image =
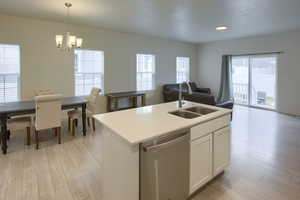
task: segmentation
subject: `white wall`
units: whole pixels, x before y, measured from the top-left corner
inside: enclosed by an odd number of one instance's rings
[[[212,42],[198,45],[198,70],[199,84],[204,87],[211,87],[214,93],[217,94],[220,86],[221,62],[221,56],[225,54],[240,54],[268,52],[279,51],[283,51],[284,53],[279,55],[278,64],[278,81],[277,83],[278,91],[277,107],[279,112],[300,115],[300,31],[289,32],[276,34],[265,36],[253,37],[231,40]]]
[[[114,92],[135,90],[136,86],[136,65],[135,63],[136,53],[148,53],[156,55],[156,85],[158,89],[148,99],[148,104],[157,103],[161,102],[161,85],[176,82],[176,71],[175,73],[176,56],[187,56],[191,57],[191,80],[197,80],[197,46],[192,44],[171,40],[152,37],[129,33],[120,32],[80,25],[69,25],[69,30],[77,36],[81,36],[84,40],[84,49],[103,50],[105,55],[105,92]],[[22,99],[32,99],[35,89],[52,89],[61,93],[66,96],[70,96],[74,95],[74,80],[73,53],[60,52],[55,45],[55,35],[66,32],[66,25],[61,23],[35,19],[10,16],[0,15],[0,43],[9,44],[18,44],[21,48],[21,93]]]

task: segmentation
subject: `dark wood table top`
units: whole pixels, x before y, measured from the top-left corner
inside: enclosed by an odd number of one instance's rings
[[[106,94],[106,96],[114,98],[130,97],[137,96],[145,95],[147,93],[143,91],[129,91],[127,92],[122,92],[114,93],[110,93]]]
[[[35,109],[35,104],[34,100],[29,100],[31,101],[20,101],[16,102],[0,103],[0,114],[7,114],[19,112],[24,112],[29,111],[27,112],[34,111]],[[62,98],[62,107],[66,109],[75,105],[79,105],[86,104],[87,102],[87,100],[82,97],[64,97],[66,98]]]

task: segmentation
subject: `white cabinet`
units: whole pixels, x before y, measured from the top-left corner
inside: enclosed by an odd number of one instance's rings
[[[192,193],[205,184],[212,178],[212,171],[213,167],[212,162],[212,135],[210,134],[208,135],[195,140],[191,141],[190,150],[190,194]]]
[[[230,143],[231,139],[230,120],[229,116],[225,116],[211,121],[207,122],[207,124],[201,124],[192,128],[191,127],[191,131],[190,158],[190,194],[191,194],[200,188],[212,179],[223,171],[229,165],[230,161]]]
[[[230,145],[231,137],[230,131],[231,133],[230,127],[226,127],[224,128],[219,130],[213,133],[213,175],[215,176],[222,172],[228,166],[230,162]]]

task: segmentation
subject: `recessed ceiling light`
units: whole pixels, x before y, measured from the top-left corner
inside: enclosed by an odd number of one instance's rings
[[[217,30],[219,31],[226,30],[229,28],[225,26],[217,26],[216,29]]]

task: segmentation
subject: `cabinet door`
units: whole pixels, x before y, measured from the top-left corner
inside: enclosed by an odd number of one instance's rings
[[[192,193],[208,182],[212,177],[212,134],[207,135],[209,136],[202,137],[198,139],[191,141],[190,150],[190,194]]]
[[[214,132],[213,137],[213,162],[214,176],[218,175],[220,173],[229,165],[230,161],[230,157],[231,135],[231,131],[230,127],[227,127]]]

